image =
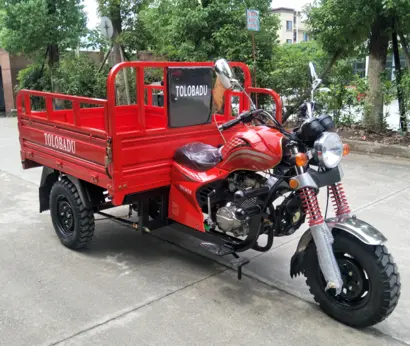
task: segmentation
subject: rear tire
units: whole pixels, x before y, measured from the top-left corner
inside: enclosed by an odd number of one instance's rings
[[[316,247],[312,241],[308,247],[305,255],[305,270],[306,282],[312,295],[323,311],[331,317],[351,327],[362,328],[374,325],[386,319],[393,311],[397,305],[400,295],[401,284],[398,268],[385,246],[367,246],[354,237],[341,231],[336,230],[333,234],[335,240],[333,247],[336,259],[339,265],[344,283],[342,293],[336,297],[333,290],[324,291],[325,282],[318,263]]]
[[[93,210],[85,206],[81,199],[76,187],[70,180],[64,178],[53,185],[50,194],[50,213],[55,231],[62,244],[68,248],[77,250],[85,247],[91,240],[93,236],[95,225]]]

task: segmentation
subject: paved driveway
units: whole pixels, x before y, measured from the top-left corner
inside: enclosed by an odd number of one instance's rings
[[[289,261],[302,231],[291,237],[275,239],[275,248],[266,254],[248,252],[254,260],[246,267],[244,280],[237,282],[235,273],[223,262],[200,252],[195,241],[167,229],[157,233],[170,242],[142,235],[110,221],[98,221],[95,237],[89,249],[81,252],[73,252],[61,246],[54,233],[48,213],[38,214],[38,185],[40,173],[38,169],[21,171],[16,120],[7,118],[0,120],[0,325],[1,345],[267,345],[395,345],[410,343],[410,292],[407,288],[410,281],[410,212],[410,163],[396,158],[390,159],[356,155],[349,155],[344,164],[346,189],[352,206],[357,215],[381,229],[389,239],[388,246],[398,263],[402,276],[402,296],[398,307],[389,319],[373,328],[359,331],[344,326],[330,319],[314,305],[302,278],[292,280],[289,276]],[[113,211],[119,215],[127,213],[122,207]]]

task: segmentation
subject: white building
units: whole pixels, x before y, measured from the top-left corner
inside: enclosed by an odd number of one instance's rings
[[[280,21],[280,26],[278,34],[281,43],[287,43],[291,44],[309,40],[308,31],[306,26],[302,18],[301,12],[291,8],[280,7],[272,9],[272,13],[278,16]]]

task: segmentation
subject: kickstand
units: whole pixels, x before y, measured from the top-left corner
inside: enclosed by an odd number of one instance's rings
[[[242,278],[242,267],[250,262],[250,259],[243,257],[241,258],[237,253],[233,252],[232,255],[233,255],[235,259],[232,261],[231,260],[231,265],[237,270],[238,276],[238,280],[241,280]]]

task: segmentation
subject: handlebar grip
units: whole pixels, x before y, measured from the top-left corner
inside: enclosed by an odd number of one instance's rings
[[[235,119],[234,119],[226,123],[222,124],[219,128],[221,131],[226,130],[236,125],[241,122],[241,119],[239,118]]]

